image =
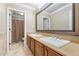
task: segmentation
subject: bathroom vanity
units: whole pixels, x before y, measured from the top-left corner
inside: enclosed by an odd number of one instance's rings
[[[48,37],[48,38],[52,37],[49,33],[49,35],[40,34],[36,34],[35,32],[35,36],[32,32],[31,34],[28,34],[27,37],[27,44],[29,48],[34,56],[78,56],[79,54],[79,50],[78,52],[79,48],[79,44],[77,43],[75,43],[71,41],[67,40],[69,43],[65,44],[67,45],[60,46],[56,46],[52,44],[51,45],[49,41],[49,43],[43,40],[45,39],[42,40],[41,38],[44,38]],[[72,37],[72,39],[78,39],[79,37],[74,37],[76,36]],[[65,37],[70,38],[66,35],[62,36],[65,38]],[[53,38],[54,36],[58,38],[57,36],[59,35],[56,36],[56,33],[55,35],[53,34]],[[48,39],[51,40],[53,42],[54,39]],[[45,34],[46,34],[46,33],[45,32]],[[54,44],[55,44],[55,43],[54,42]],[[61,44],[60,43],[60,45],[61,45]]]
[[[28,37],[27,42],[27,44],[33,55],[38,56],[61,56],[63,55],[50,48],[45,45],[39,41],[35,40],[32,36],[31,38],[28,34],[27,39]]]
[[[79,4],[75,3],[55,3],[51,4],[51,2],[44,10],[40,11],[36,14],[36,21],[35,21],[36,23],[36,33],[35,33],[31,33],[27,35],[27,44],[29,48],[33,54],[33,55],[38,56],[79,56],[79,13],[78,15],[79,11]],[[39,33],[37,33],[37,32],[41,32]]]

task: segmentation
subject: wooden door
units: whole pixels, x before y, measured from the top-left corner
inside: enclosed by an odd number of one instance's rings
[[[36,41],[35,42],[35,56],[43,56],[44,54],[44,48],[42,44]]]

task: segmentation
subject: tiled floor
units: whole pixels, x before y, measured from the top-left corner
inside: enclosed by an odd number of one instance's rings
[[[23,42],[18,42],[20,43],[13,43],[11,46],[10,51],[5,55],[8,56],[32,56],[32,54],[28,47],[24,47],[24,46]]]
[[[7,37],[5,33],[0,33],[0,56],[6,55],[5,54],[7,50],[7,42],[6,37]]]

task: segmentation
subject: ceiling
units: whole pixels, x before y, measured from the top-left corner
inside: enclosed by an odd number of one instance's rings
[[[27,5],[33,8],[38,9],[42,8],[46,3],[24,3],[22,4]]]
[[[68,4],[69,3],[53,3],[52,5],[48,7],[45,11],[49,13],[51,13],[56,10]]]

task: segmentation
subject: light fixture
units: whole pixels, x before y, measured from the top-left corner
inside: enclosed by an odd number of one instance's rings
[[[22,13],[20,13],[20,15],[25,15]]]

